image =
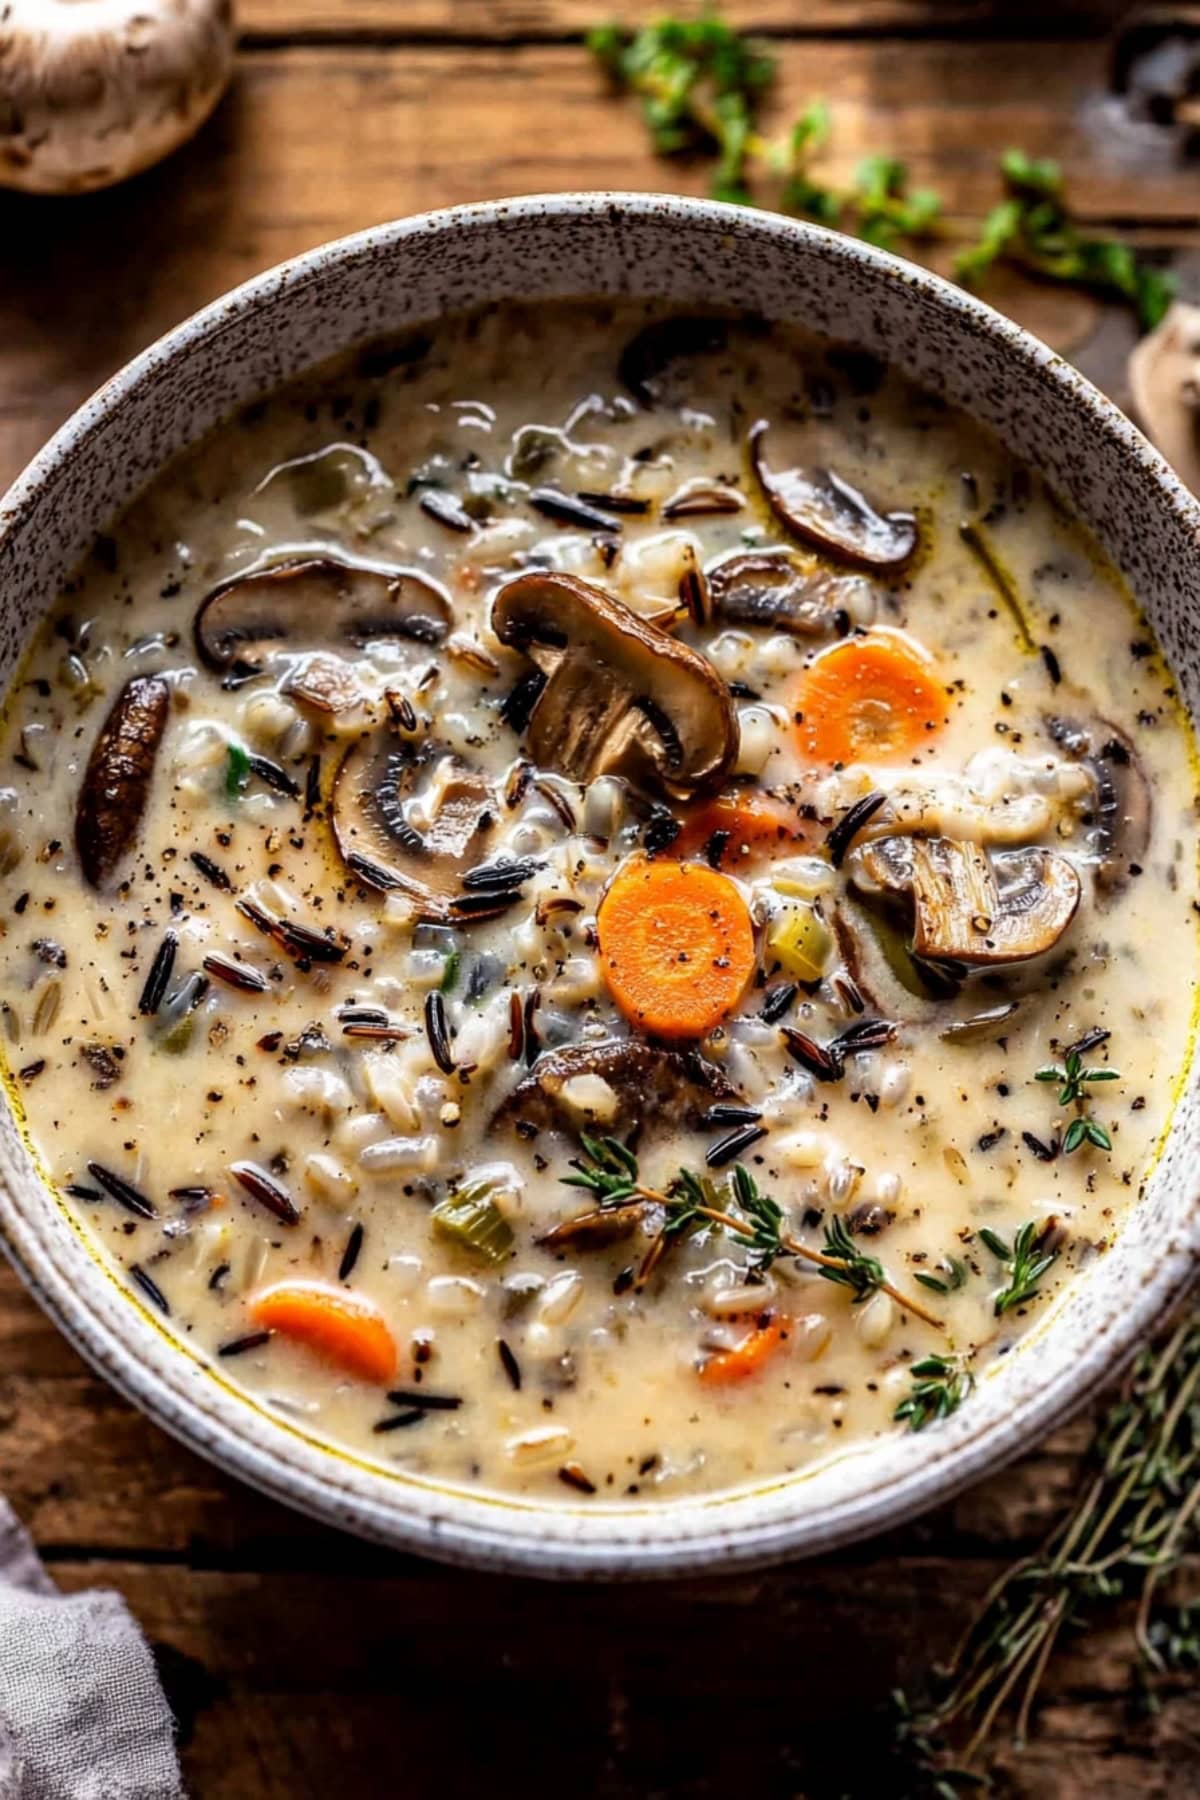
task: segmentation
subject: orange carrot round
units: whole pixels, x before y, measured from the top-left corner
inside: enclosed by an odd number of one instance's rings
[[[803,754],[815,762],[845,765],[857,761],[885,762],[910,756],[944,726],[948,714],[947,695],[928,654],[914,639],[899,631],[881,628],[834,645],[817,656],[802,677],[797,696],[796,723],[798,741]]]
[[[254,1323],[303,1344],[358,1379],[383,1384],[395,1378],[397,1362],[396,1344],[379,1308],[364,1298],[317,1282],[285,1281],[261,1292],[250,1304]]]
[[[795,811],[766,793],[735,789],[699,804],[686,814],[680,832],[664,854],[678,860],[695,857],[709,845],[717,833],[726,834],[723,842],[718,840],[715,866],[736,869],[755,858],[793,843],[803,836],[803,825]]]
[[[698,1369],[699,1379],[707,1385],[718,1386],[733,1385],[746,1380],[760,1372],[788,1337],[788,1321],[781,1316],[771,1315],[759,1323],[742,1342],[732,1349],[712,1355]]]
[[[698,1038],[714,1028],[738,1002],[755,969],[753,928],[747,907],[734,883],[705,864],[638,860],[618,871],[601,902],[597,923],[602,968],[616,1004],[632,1023],[651,1034],[672,1039]]]

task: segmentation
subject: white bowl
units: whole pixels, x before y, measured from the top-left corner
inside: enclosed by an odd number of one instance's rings
[[[1200,718],[1200,509],[1132,425],[1063,360],[990,309],[930,274],[842,236],[748,209],[646,195],[546,196],[459,208],[382,226],[309,253],[246,284],[161,339],[102,388],[58,433],[0,505],[0,678],[6,681],[45,608],[92,541],[167,461],[239,406],[348,345],[451,311],[505,298],[634,295],[686,306],[731,306],[811,327],[872,350],[996,430],[1013,451],[1041,470],[1125,573],[1164,650],[1192,719]],[[90,1250],[81,1230],[39,1177],[11,1113],[0,1117],[0,1236],[19,1273],[78,1349],[129,1398],[189,1445],[277,1498],[362,1535],[437,1557],[548,1576],[636,1576],[730,1567],[813,1553],[895,1524],[955,1492],[1030,1445],[1109,1375],[1182,1294],[1200,1258],[1194,1171],[1200,1152],[1196,1069],[1191,1069],[1161,1161],[1115,1243],[958,1415],[919,1436],[900,1433],[803,1473],[723,1494],[648,1504],[510,1498],[389,1472],[328,1447],[246,1399],[167,1333]]]

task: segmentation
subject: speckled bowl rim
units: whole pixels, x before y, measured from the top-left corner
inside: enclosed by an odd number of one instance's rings
[[[1001,1467],[1080,1406],[1179,1302],[1200,1265],[1200,1220],[1194,1192],[1181,1223],[1126,1292],[1124,1304],[1098,1322],[1077,1358],[1025,1392],[1016,1406],[998,1404],[995,1382],[984,1382],[969,1405],[934,1432],[866,1447],[811,1470],[727,1494],[614,1506],[591,1501],[549,1503],[455,1488],[380,1470],[320,1444],[239,1395],[167,1334],[100,1263],[69,1216],[42,1184],[0,1169],[0,1242],[26,1285],[83,1356],[124,1395],[182,1442],[267,1494],[312,1516],[386,1545],[462,1564],[552,1577],[631,1578],[749,1567],[828,1550],[899,1524]],[[881,303],[897,281],[914,290],[964,339],[987,339],[1004,358],[1025,365],[1128,469],[1152,481],[1164,514],[1195,546],[1200,587],[1200,507],[1127,418],[1062,358],[994,310],[933,274],[836,233],[769,214],[661,195],[602,192],[535,196],[445,209],[370,228],[298,256],[233,289],[160,338],[97,391],[58,432],[0,502],[0,556],[64,461],[86,453],[94,431],[170,364],[281,292],[323,280],[331,268],[406,239],[492,234],[503,253],[502,226],[546,217],[582,226],[628,216],[669,230],[673,220],[706,222],[710,228],[783,242],[837,269],[878,279]],[[1034,1355],[1054,1336],[1057,1311],[1011,1361]],[[847,1491],[824,1494],[831,1466]]]

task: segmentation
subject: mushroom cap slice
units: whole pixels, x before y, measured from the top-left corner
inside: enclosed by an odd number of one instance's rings
[[[355,564],[323,556],[288,561],[250,574],[234,576],[213,589],[198,608],[193,628],[197,650],[207,667],[238,680],[256,676],[273,654],[322,648],[361,647],[374,640],[403,638],[429,644],[441,642],[452,625],[452,610],[447,594],[425,575],[415,570]]]
[[[608,1039],[574,1046],[542,1054],[532,1070],[501,1103],[493,1118],[493,1124],[518,1124],[536,1129],[566,1129],[574,1119],[560,1097],[569,1082],[583,1075],[597,1075],[615,1092],[619,1104],[618,1127],[646,1127],[659,1121],[676,1129],[681,1121],[693,1126],[712,1102],[736,1100],[740,1095],[723,1073],[694,1050],[668,1050],[639,1039]]]
[[[85,879],[96,889],[104,886],[134,842],[146,807],[155,762],[169,713],[170,687],[164,676],[131,677],[120,691],[93,746],[77,802],[75,828],[76,847]]]
[[[832,470],[818,470],[811,474],[799,468],[774,472],[764,459],[768,421],[759,419],[749,433],[749,454],[753,471],[773,512],[791,533],[835,559],[868,569],[889,570],[901,567],[913,554],[919,540],[914,516],[904,512],[880,514],[861,493]]]
[[[530,713],[527,731],[529,752],[537,762],[583,784],[602,774],[619,774],[683,797],[721,781],[736,760],[739,738],[736,710],[726,684],[704,657],[599,588],[573,575],[541,570],[522,574],[504,583],[493,600],[491,626],[504,645],[524,652],[547,679]]]
[[[358,882],[382,892],[400,892],[410,897],[417,917],[428,922],[465,924],[496,916],[511,903],[512,894],[459,911],[463,874],[480,860],[499,813],[490,783],[461,758],[435,744],[415,746],[382,730],[353,745],[345,754],[334,777],[330,811],[335,844],[343,860]],[[409,819],[410,804],[420,794],[431,816],[428,824],[420,827]]]
[[[1128,883],[1132,869],[1141,863],[1148,849],[1152,823],[1151,790],[1134,744],[1126,735],[1103,719],[1094,718],[1085,722],[1064,717],[1047,718],[1045,727],[1055,744],[1084,765],[1092,779],[1095,795],[1093,834],[1098,861],[1094,872],[1098,903],[1103,906]]]
[[[43,194],[77,193],[106,187],[154,164],[194,134],[212,110],[228,82],[233,66],[235,30],[231,0],[92,0],[86,5],[47,4],[45,0],[8,0],[3,10],[3,126],[0,130],[0,185]]]
[[[973,967],[1010,964],[1044,954],[1058,942],[1076,913],[1081,897],[1081,881],[1073,865],[1060,855],[1037,846],[989,855],[980,845],[945,838],[888,837],[854,850],[849,860],[850,878],[860,892],[886,895],[912,908],[914,954],[923,959],[954,962]]]
[[[716,615],[736,623],[765,627],[796,636],[821,637],[848,624],[846,605],[852,589],[864,584],[863,576],[837,574],[786,551],[735,552],[707,568],[706,577]]]

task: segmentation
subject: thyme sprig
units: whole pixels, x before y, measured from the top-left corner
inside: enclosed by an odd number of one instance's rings
[[[994,1315],[999,1318],[1011,1310],[1036,1298],[1039,1291],[1038,1284],[1057,1259],[1060,1250],[1047,1244],[1046,1227],[1029,1220],[1018,1229],[1010,1246],[990,1228],[982,1227],[979,1233],[981,1240],[1005,1267],[1009,1277],[1008,1285],[994,1297]]]
[[[1063,1154],[1070,1154],[1086,1143],[1110,1153],[1112,1147],[1111,1136],[1104,1125],[1085,1111],[1088,1084],[1120,1080],[1120,1071],[1109,1068],[1086,1068],[1083,1063],[1083,1055],[1107,1041],[1108,1031],[1095,1030],[1067,1050],[1062,1063],[1044,1066],[1036,1071],[1034,1078],[1038,1083],[1059,1083],[1058,1103],[1062,1106],[1075,1105],[1078,1115],[1069,1122],[1062,1141]]]
[[[792,1256],[817,1266],[825,1278],[852,1289],[856,1304],[883,1290],[901,1307],[939,1331],[944,1323],[920,1302],[896,1288],[877,1259],[861,1253],[843,1219],[837,1217],[826,1226],[824,1247],[818,1251],[785,1232],[783,1211],[771,1197],[761,1192],[751,1172],[742,1163],[731,1167],[726,1200],[710,1176],[681,1167],[663,1190],[642,1184],[636,1154],[614,1137],[580,1134],[581,1156],[571,1160],[571,1173],[560,1178],[564,1184],[591,1192],[601,1208],[613,1208],[640,1199],[663,1208],[667,1218],[638,1277],[642,1286],[669,1242],[708,1222],[748,1241],[755,1273],[764,1273],[779,1257]]]
[[[913,1378],[912,1392],[896,1407],[893,1417],[900,1422],[907,1422],[911,1430],[918,1431],[934,1421],[947,1418],[961,1406],[974,1387],[974,1378],[968,1366],[966,1355],[954,1356],[931,1355],[913,1364],[910,1371]]]
[[[920,1707],[905,1702],[901,1738],[922,1769],[931,1774],[980,1771],[1001,1716],[1013,1708],[1013,1744],[1023,1748],[1039,1688],[1063,1628],[1086,1626],[1098,1603],[1137,1595],[1133,1637],[1146,1678],[1192,1668],[1198,1647],[1187,1603],[1156,1614],[1155,1602],[1160,1583],[1195,1543],[1200,1519],[1200,1309],[1193,1309],[1159,1347],[1143,1351],[1120,1397],[1112,1404],[1095,1433],[1078,1499],[1054,1527],[1039,1551],[1015,1563],[994,1586],[939,1678],[935,1698]]]

